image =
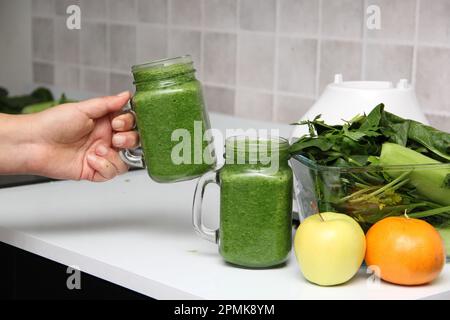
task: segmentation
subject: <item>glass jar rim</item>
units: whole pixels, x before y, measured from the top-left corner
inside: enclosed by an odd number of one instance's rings
[[[256,151],[255,148],[261,145],[269,145],[271,150],[276,149],[280,151],[287,151],[290,145],[288,140],[280,136],[271,135],[265,136],[241,135],[229,136],[231,137],[226,138],[225,144],[225,148],[231,148],[231,150],[241,152],[248,152],[252,150]]]
[[[144,69],[151,69],[163,67],[166,67],[177,64],[188,64],[193,62],[191,56],[189,55],[185,55],[181,56],[177,56],[179,57],[161,59],[142,64],[134,65],[131,68],[132,73],[143,70]]]

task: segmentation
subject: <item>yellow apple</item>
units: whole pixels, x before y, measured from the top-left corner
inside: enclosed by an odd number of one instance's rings
[[[359,225],[354,219],[347,215],[330,212],[318,214],[310,216],[301,223],[296,233],[294,241],[294,247],[298,263],[305,278],[309,281],[316,284],[324,286],[330,286],[344,283],[351,279],[358,271],[364,259],[366,247],[365,234]]]

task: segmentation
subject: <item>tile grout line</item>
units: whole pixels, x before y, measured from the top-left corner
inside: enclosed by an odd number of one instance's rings
[[[236,36],[236,53],[235,74],[234,102],[233,111],[232,115],[237,115],[238,108],[238,104],[239,84],[240,79],[239,74],[240,52],[240,43],[241,39],[240,26],[240,4],[241,0],[236,0],[236,24],[235,28]]]
[[[169,5],[168,1],[164,2],[166,3],[165,21],[162,25],[161,23],[162,28],[164,28],[165,38],[166,36],[165,52],[165,56],[168,57],[169,55],[169,29],[168,25],[169,17]]]
[[[269,89],[262,89],[243,86],[238,87],[246,91],[252,91],[258,93],[271,95],[274,94],[284,95],[286,96],[295,97],[314,100],[314,96],[307,95],[294,92],[291,92],[279,90],[273,91]],[[205,81],[203,83],[208,86],[232,90],[236,90],[237,88],[236,86],[218,83]]]
[[[79,37],[78,56],[78,61],[79,77],[78,90],[82,90],[82,87],[84,87],[84,83],[83,79],[85,76],[85,71],[84,66],[82,62],[82,57],[83,47],[82,43],[83,23],[84,25],[83,20],[81,20],[81,28],[79,33]],[[83,9],[80,6],[81,10]]]
[[[56,53],[56,37],[57,18],[56,11],[55,14],[52,18],[53,30],[52,38],[53,44],[53,58],[51,62],[53,69],[53,84],[57,83],[56,82],[56,78],[57,73],[56,69],[56,63],[58,59],[57,60]]]
[[[311,99],[310,96],[294,92],[285,92],[278,90],[279,74],[278,61],[280,53],[279,44],[282,37],[289,37],[301,39],[313,39],[317,41],[314,94],[313,100],[318,97],[320,88],[321,57],[323,49],[323,42],[329,39],[333,40],[359,43],[362,45],[361,76],[365,80],[368,67],[366,53],[370,44],[389,44],[397,46],[404,45],[412,47],[411,72],[411,82],[414,86],[417,80],[419,49],[423,47],[433,47],[450,49],[450,44],[427,42],[422,43],[419,36],[420,18],[421,0],[415,0],[414,38],[408,40],[374,39],[370,38],[369,33],[365,27],[365,19],[363,19],[363,36],[361,40],[342,37],[327,37],[322,34],[323,6],[325,1],[319,0],[318,17],[318,32],[317,36],[293,33],[283,33],[280,29],[280,3],[276,0],[275,15],[275,30],[270,32],[245,30],[240,29],[240,0],[236,0],[236,20],[235,29],[208,28],[205,22],[205,0],[201,0],[201,22],[200,27],[195,27],[172,25],[171,20],[172,9],[171,5],[173,0],[167,0],[166,24],[148,23],[137,20],[133,22],[121,21],[115,21],[110,18],[110,3],[106,3],[106,19],[83,19],[84,23],[88,21],[106,24],[106,50],[105,57],[107,61],[105,67],[86,65],[82,63],[83,46],[81,41],[82,35],[80,31],[78,52],[79,58],[77,63],[68,63],[57,61],[56,41],[58,37],[57,32],[57,20],[65,17],[55,13],[50,16],[32,13],[32,17],[42,17],[52,21],[54,29],[52,34],[54,46],[53,51],[53,59],[41,59],[32,54],[32,62],[39,62],[47,64],[53,68],[53,82],[56,83],[57,72],[57,68],[63,66],[79,68],[78,90],[84,86],[83,78],[88,70],[106,71],[106,88],[109,93],[111,89],[111,73],[127,75],[127,71],[111,67],[111,41],[112,35],[111,26],[122,25],[135,26],[137,38],[139,27],[151,25],[165,28],[167,39],[165,50],[169,56],[171,44],[171,30],[193,30],[201,32],[200,51],[200,65],[203,72],[205,64],[205,34],[209,32],[228,33],[236,36],[236,48],[235,85],[230,85],[205,81],[206,85],[234,89],[234,103],[232,113],[236,114],[239,90],[249,90],[272,95],[272,121],[278,117],[277,103],[279,94]],[[240,44],[243,35],[259,35],[269,35],[274,37],[274,63],[273,67],[274,77],[272,89],[261,89],[239,85],[239,76]],[[364,0],[366,6],[369,0]],[[433,111],[426,112],[430,115]],[[136,6],[137,13],[139,8]]]
[[[280,38],[278,34],[280,27],[280,0],[276,0],[275,5],[275,22],[274,43],[275,41],[273,68],[274,76],[273,80],[272,99],[272,113],[271,117],[272,121],[276,121],[278,115],[277,106],[278,100],[278,96],[276,92],[278,88],[279,66],[279,54],[280,48],[279,50]]]
[[[200,23],[201,27],[200,40],[200,57],[201,79],[204,79],[205,75],[205,64],[204,60],[205,48],[205,24],[204,20],[205,12],[205,0],[199,0],[201,1],[200,6]]]
[[[257,88],[246,86],[239,86],[241,89],[260,93],[269,94],[274,94],[283,95],[301,98],[314,100],[315,96],[290,91],[276,90]],[[83,66],[86,70],[99,71],[108,73],[109,72],[121,75],[129,75],[129,72],[119,69],[113,69],[105,67],[100,67],[84,65]],[[219,83],[208,81],[202,81],[202,83],[208,86],[233,90],[237,90],[238,86],[234,85]],[[79,65],[75,63],[54,62],[54,63],[47,60],[39,59],[34,57],[33,62],[52,65],[63,65],[71,67],[76,67]]]
[[[118,69],[107,67],[102,67],[91,65],[81,65],[77,63],[69,62],[61,62],[45,60],[46,59],[33,58],[33,62],[43,63],[44,64],[48,64],[65,65],[71,67],[82,67],[87,69],[88,70],[98,71],[107,72],[111,72],[125,75],[129,74],[129,72],[122,69]]]
[[[109,68],[107,79],[107,91],[108,93],[112,93],[111,80],[112,72],[111,55],[111,23],[109,17],[110,19],[110,3],[108,0],[106,7],[106,37],[106,51],[108,70]]]
[[[445,117],[450,119],[450,110],[429,110],[424,112],[426,113],[424,114],[428,114],[434,116],[440,116]]]
[[[406,40],[366,38],[366,42],[369,44],[408,46],[415,46],[415,41]],[[151,26],[164,29],[167,28],[167,24],[146,22],[141,21],[137,22],[118,21],[114,21],[113,24],[127,26]],[[302,39],[318,40],[318,36],[313,34],[308,34],[289,32],[279,32],[278,35],[282,37]],[[324,36],[322,35],[320,40],[348,42],[361,42],[364,41],[360,38],[330,36]],[[450,43],[434,42],[420,42],[420,46],[437,48],[450,49]],[[205,27],[204,31],[208,32],[221,33],[235,34],[238,32],[234,29],[222,28],[215,28]],[[197,27],[178,25],[172,25],[171,28],[175,30],[198,31],[202,31],[201,27]],[[260,35],[268,35],[270,36],[274,34],[273,32],[252,30],[242,30],[239,32]],[[112,23],[108,20],[87,18],[83,20],[95,23]],[[36,14],[32,17],[39,18],[52,19],[50,16]]]
[[[318,24],[317,35],[316,40],[317,38],[316,53],[316,60],[315,81],[315,91],[314,95],[315,99],[317,99],[319,95],[320,87],[320,76],[321,64],[322,42],[322,11],[323,1],[319,0],[318,17]]]
[[[134,62],[132,66],[130,66],[130,74],[132,75],[131,69],[133,65],[137,65],[139,60],[138,61],[139,49],[139,42],[140,44],[139,37],[138,37],[141,31],[140,30],[139,15],[139,11],[138,7],[139,5],[138,0],[133,0],[135,9],[134,11],[135,19],[136,22],[134,26],[135,34],[135,51]],[[133,76],[131,76],[131,87],[133,87]]]
[[[361,80],[365,80],[366,78],[366,69],[367,59],[366,55],[367,51],[367,37],[368,39],[367,33],[367,29],[368,31],[366,16],[368,5],[368,0],[364,0],[362,16],[363,16],[362,23],[362,50],[361,55],[362,53],[361,60],[361,67],[360,74]]]
[[[83,26],[86,22],[83,18],[83,7],[82,9],[81,4],[80,2],[81,18],[81,27],[78,42],[79,40],[78,47],[78,68],[80,71],[80,78],[78,81],[78,90],[80,90],[81,91],[84,86],[84,79],[86,75],[86,69],[82,59],[83,53],[83,48],[84,48],[82,39],[83,35]],[[109,75],[105,78],[109,79]],[[107,94],[107,92],[104,93]]]
[[[411,71],[411,83],[413,87],[415,87],[416,81],[417,67],[418,45],[419,34],[420,12],[421,0],[416,0],[415,17],[415,21],[414,40],[413,53]]]
[[[172,0],[167,0],[167,33],[168,37],[167,47],[168,56],[172,55],[171,54],[172,46],[171,47],[172,37]]]

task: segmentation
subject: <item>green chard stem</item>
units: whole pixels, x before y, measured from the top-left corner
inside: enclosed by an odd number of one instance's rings
[[[410,174],[411,171],[406,171],[408,172],[405,172],[401,175],[389,183],[375,191],[365,196],[358,198],[359,199],[349,200],[352,202],[361,202],[367,200],[384,192],[396,185],[396,184],[401,182],[406,176]]]
[[[445,206],[447,207],[436,208],[438,209],[433,209],[417,213],[410,213],[409,216],[411,218],[423,218],[438,215],[443,213],[450,212],[450,206]]]
[[[337,203],[341,203],[346,201],[359,195],[369,192],[378,188],[378,186],[374,186],[370,187],[364,187],[364,188],[353,193],[338,200]]]

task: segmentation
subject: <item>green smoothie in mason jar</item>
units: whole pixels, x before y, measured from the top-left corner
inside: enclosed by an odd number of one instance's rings
[[[291,169],[288,165],[288,142],[280,138],[276,140],[260,141],[248,140],[240,146],[235,139],[228,140],[226,147],[226,163],[220,171],[221,216],[219,234],[219,250],[225,260],[232,263],[249,267],[267,267],[277,265],[284,262],[287,258],[291,248],[292,218],[292,195],[293,177]],[[244,163],[239,164],[239,153],[244,153]],[[267,148],[267,154],[260,153],[261,147]],[[263,157],[270,159],[271,163],[263,163]],[[258,151],[251,151],[252,146],[260,147]],[[250,157],[256,152],[253,165]],[[235,154],[231,158],[230,154]]]
[[[220,170],[207,173],[200,178],[194,195],[193,216],[193,227],[202,238],[219,244],[219,251],[225,261],[240,266],[252,268],[263,268],[276,266],[285,262],[291,249],[292,237],[292,205],[293,177],[291,169],[288,164],[288,141],[282,138],[250,138],[244,136],[228,138],[225,147],[225,164]],[[205,227],[202,221],[202,205],[205,188],[209,183],[215,183],[220,185],[220,224],[219,230],[212,230]]]
[[[162,60],[132,67],[136,92],[132,99],[132,108],[136,115],[136,120],[141,142],[145,165],[151,178],[159,182],[172,182],[196,178],[215,166],[215,159],[212,142],[204,138],[205,131],[210,128],[209,120],[205,108],[202,93],[201,85],[195,77],[195,71],[192,60],[188,55],[178,58]]]

